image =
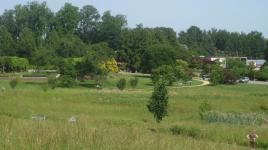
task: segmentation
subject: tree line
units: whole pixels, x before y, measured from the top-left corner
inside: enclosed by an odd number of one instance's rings
[[[192,55],[203,55],[210,56],[214,55],[235,56],[245,56],[257,58],[268,58],[268,43],[261,33],[255,31],[248,34],[242,33],[237,33],[213,29],[206,31],[194,26],[190,27],[187,31],[183,31],[178,34],[171,28],[162,27],[152,28],[147,28],[140,24],[133,28],[127,27],[127,20],[126,16],[120,14],[114,15],[109,11],[105,11],[102,15],[93,5],[87,5],[79,8],[67,2],[59,11],[54,12],[47,6],[46,2],[38,2],[34,1],[24,5],[16,5],[14,9],[6,10],[0,17],[0,56],[14,56],[27,59],[31,65],[40,68],[54,69],[60,64],[61,60],[69,58],[81,58],[86,62],[98,62],[102,63],[112,59],[122,63],[127,71],[136,72],[150,73],[155,69],[163,65],[173,65],[179,59],[190,62]],[[83,66],[82,62],[79,66]],[[96,58],[91,56],[97,56]]]
[[[268,40],[263,37],[262,33],[257,31],[253,31],[247,34],[245,33],[233,32],[229,32],[225,30],[221,30],[213,29],[207,31],[203,30],[195,26],[191,26],[187,31],[183,31],[179,33],[179,42],[188,46],[188,47],[194,54],[205,55],[227,56],[248,57],[254,59],[259,59],[268,58]]]

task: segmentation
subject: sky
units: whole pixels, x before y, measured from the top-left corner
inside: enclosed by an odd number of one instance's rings
[[[144,27],[160,27],[158,26],[170,27],[174,29],[178,32],[185,30],[191,26],[194,25],[207,30],[212,28],[225,29],[229,31],[242,32],[247,33],[251,31],[257,31],[262,32],[265,37],[268,38],[268,0],[46,0],[48,5],[54,12],[59,10],[63,6],[66,1],[76,6],[81,7],[85,5],[93,5],[102,13],[107,10],[110,10],[114,14],[122,14],[127,16],[128,24],[129,27],[134,27],[138,24],[142,23]],[[17,4],[27,4],[28,0],[0,0],[0,15],[4,12],[5,9],[12,9]]]

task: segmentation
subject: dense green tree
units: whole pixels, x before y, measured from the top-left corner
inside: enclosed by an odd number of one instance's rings
[[[112,49],[108,47],[107,43],[99,43],[101,44],[96,44],[91,46],[91,51],[87,51],[89,52],[84,56],[83,55],[82,61],[78,63],[76,67],[79,75],[81,79],[82,78],[87,75],[89,75],[93,77],[100,77],[107,74],[108,73],[106,69],[101,66],[104,64],[104,63],[112,58],[113,58],[113,53]]]
[[[79,37],[73,34],[67,34],[69,35],[64,35],[64,36],[60,38],[59,43],[55,43],[56,45],[53,45],[57,47],[56,52],[59,56],[67,58],[68,57],[79,57],[83,56],[86,52],[88,48],[88,46],[84,43],[83,42]],[[57,46],[57,44],[58,44],[60,45]]]
[[[207,52],[211,50],[212,49],[211,40],[207,34],[206,31],[202,31],[199,27],[193,26],[186,31],[187,32],[183,31],[179,33],[179,40],[182,44],[186,44],[190,49],[195,51],[199,51],[201,52],[197,52],[203,54],[207,51]]]
[[[42,40],[44,39],[50,28],[49,28],[53,17],[54,17],[52,12],[47,6],[46,2],[38,3],[40,2],[34,1],[32,2],[30,2],[26,5],[17,5],[15,8],[15,17],[17,32],[17,36],[19,36],[20,32],[22,32],[23,29],[27,27],[28,28],[34,33],[36,39],[37,45],[42,44]]]
[[[65,3],[65,5],[57,12],[56,17],[57,20],[56,25],[56,29],[60,32],[65,34],[68,33],[72,34],[75,33],[76,30],[79,22],[79,16],[80,18],[79,12],[79,8],[69,3]]]
[[[112,16],[110,11],[105,11],[101,19],[102,21],[100,25],[99,37],[99,41],[103,41],[108,42],[109,46],[114,49],[116,50],[120,48],[122,30],[126,27],[127,23],[126,17],[124,15],[120,15]]]
[[[154,90],[152,94],[152,96],[147,107],[150,112],[154,114],[154,118],[155,118],[157,123],[160,123],[165,116],[167,116],[168,102],[168,91],[167,89],[164,81],[160,81],[156,84],[155,85]]]
[[[213,29],[206,31],[202,31],[199,27],[191,26],[186,32],[182,31],[179,35],[179,39],[180,43],[185,44],[189,47],[193,54],[198,55],[206,55],[229,56],[246,56],[252,58],[264,58],[264,50],[266,45],[265,40],[261,33],[255,31],[248,34],[235,32],[229,32],[225,30],[221,30]]]
[[[29,64],[28,59],[24,58],[21,58],[13,56],[2,56],[0,57],[0,61],[1,71],[4,72],[17,72],[26,71],[26,70],[29,66]]]
[[[221,81],[225,84],[232,84],[236,83],[236,82],[238,78],[233,71],[234,70],[224,69],[223,74],[223,81]]]
[[[172,47],[169,45],[163,45],[157,44],[159,45],[154,45],[150,47],[149,48],[149,49],[145,51],[142,57],[141,67],[141,71],[145,73],[150,73],[152,70],[157,68],[163,65],[172,65],[176,63],[176,59],[178,58],[178,50],[176,50]]]
[[[21,33],[17,41],[17,55],[20,57],[31,58],[31,57],[36,49],[36,43],[33,32],[28,28],[24,28]]]
[[[262,35],[262,33],[254,31],[254,32],[249,33],[247,36],[248,41],[247,42],[249,52],[247,52],[247,56],[254,58],[264,58],[264,52],[266,44],[265,46],[265,40]]]
[[[85,5],[80,11],[80,19],[78,27],[78,33],[82,40],[86,42],[87,43],[95,43],[97,39],[96,37],[98,34],[100,22],[100,15],[95,7],[90,5]]]
[[[11,34],[10,34],[5,26],[0,26],[0,56],[3,55],[1,56],[15,55],[14,46],[13,40]]]
[[[45,48],[39,48],[38,50],[34,52],[31,61],[32,59],[32,65],[36,66],[39,70],[40,68],[49,69],[54,69],[57,67],[55,67],[59,62],[59,57],[56,56],[56,52],[55,54],[54,51],[50,50],[48,50]]]
[[[161,80],[165,82],[167,85],[171,86],[176,80],[176,75],[174,71],[175,71],[173,67],[168,65],[163,65],[156,69],[153,69],[151,77],[154,84],[155,84]]]
[[[56,30],[51,31],[50,33],[48,33],[45,43],[46,43],[45,47],[49,50],[55,50],[53,51],[60,49],[61,38]]]
[[[0,18],[0,25],[1,25],[5,26],[14,38],[18,36],[17,23],[16,25],[15,15],[15,11],[13,10],[5,10],[3,14]]]
[[[101,43],[91,45],[91,47],[90,47],[92,51],[97,52],[95,53],[96,55],[95,57],[99,59],[100,59],[101,62],[104,62],[110,59],[115,57],[115,52],[107,45],[109,44],[105,42],[101,42]]]
[[[264,56],[267,62],[268,62],[268,40],[266,40],[266,47],[264,51]]]
[[[223,75],[224,71],[223,73],[224,69],[220,66],[215,64],[216,65],[212,65],[211,70],[209,74],[209,78],[210,82],[214,85],[217,85],[223,83]]]
[[[248,75],[249,71],[249,68],[246,64],[246,62],[244,62],[239,59],[227,59],[226,64],[226,68],[230,70],[231,70],[232,74],[233,72],[236,77],[236,78],[240,78],[239,77]]]
[[[268,79],[268,66],[263,67],[258,73],[257,71],[257,76],[256,74],[257,79],[263,81],[267,81]]]

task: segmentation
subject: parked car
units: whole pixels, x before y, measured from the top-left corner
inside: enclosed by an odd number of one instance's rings
[[[240,83],[248,83],[250,81],[248,77],[241,77],[239,80]]]
[[[202,79],[206,81],[210,80],[209,79],[209,76],[207,75],[202,75]]]

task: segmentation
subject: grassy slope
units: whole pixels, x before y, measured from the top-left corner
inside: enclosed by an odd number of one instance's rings
[[[151,93],[150,87],[145,84],[150,82],[145,79],[140,79],[141,85],[137,88],[144,88],[148,90],[131,90],[122,92],[115,89],[111,89],[117,78],[109,80],[111,84],[105,84],[106,88],[100,91],[81,87],[73,89],[62,89],[50,90],[46,92],[42,91],[38,82],[26,82],[20,83],[19,87],[14,90],[8,89],[4,92],[0,92],[0,147],[7,149],[218,149],[246,149],[242,144],[247,142],[245,136],[249,130],[256,128],[261,140],[268,141],[267,125],[257,126],[245,126],[216,123],[210,124],[200,120],[198,114],[198,108],[201,102],[206,101],[212,104],[214,110],[226,112],[261,112],[260,105],[264,105],[268,106],[268,86],[246,85],[227,86],[187,88],[171,89],[169,93],[170,95],[170,103],[169,116],[165,118],[161,124],[156,124],[152,116],[147,110],[146,105]],[[195,139],[185,136],[173,136],[169,130],[173,125],[178,125],[182,127],[193,127],[201,130],[201,135]],[[39,123],[31,120],[31,115],[42,114],[47,115],[47,121]],[[70,116],[75,116],[79,119],[77,124],[71,124],[67,121]],[[8,81],[0,81],[0,87],[8,87]],[[151,129],[156,129],[156,132],[152,132]]]

